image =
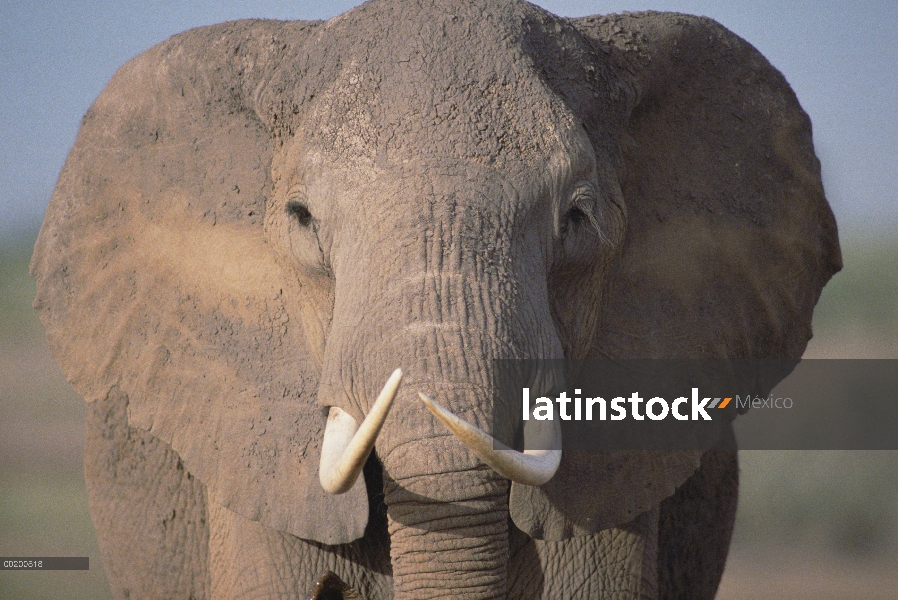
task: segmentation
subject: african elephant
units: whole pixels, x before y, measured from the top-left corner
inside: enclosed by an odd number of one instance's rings
[[[492,0],[443,2],[374,0],[326,22],[241,21],[187,31],[139,55],[120,70],[89,110],[56,187],[32,260],[39,308],[52,350],[72,385],[91,404],[84,461],[91,508],[112,591],[117,597],[576,598],[712,597],[720,580],[734,518],[737,470],[732,450],[562,454],[560,466],[523,453],[508,469],[461,443],[418,399],[421,391],[487,434],[493,360],[508,358],[660,357],[675,358],[800,357],[811,335],[811,314],[822,287],[841,265],[835,222],[825,199],[808,119],[783,77],[752,46],[709,19],[657,12],[565,20],[524,2]],[[404,373],[391,407],[373,401],[396,368]]]

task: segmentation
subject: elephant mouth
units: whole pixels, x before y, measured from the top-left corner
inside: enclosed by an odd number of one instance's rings
[[[427,409],[463,444],[487,465],[500,475],[514,482],[533,486],[545,484],[554,476],[560,464],[561,456],[561,433],[557,421],[528,422],[524,430],[524,452],[509,448],[485,432],[454,414],[428,395],[419,392],[418,397]],[[319,479],[324,490],[335,495],[350,490],[359,476],[389,413],[403,376],[401,369],[395,369],[360,426],[351,415],[337,407],[331,406],[325,430],[319,467]]]

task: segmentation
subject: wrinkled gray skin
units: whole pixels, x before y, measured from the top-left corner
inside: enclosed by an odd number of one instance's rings
[[[112,591],[118,597],[209,597],[520,598],[711,598],[722,573],[735,511],[737,470],[732,450],[695,453],[564,454],[558,474],[542,487],[511,484],[471,454],[415,398],[423,390],[476,425],[489,429],[491,359],[521,357],[799,357],[809,339],[812,309],[824,284],[841,265],[835,223],[824,197],[808,121],[784,79],[748,44],[708,19],[656,13],[565,20],[520,2],[374,1],[327,22],[242,21],[184,32],[135,58],[118,72],[87,115],[54,194],[32,264],[49,341],[70,382],[91,403],[85,467],[94,518]],[[329,496],[318,483],[318,459],[328,407],[338,406],[361,422],[391,370],[403,368],[405,380],[364,475],[346,495]]]

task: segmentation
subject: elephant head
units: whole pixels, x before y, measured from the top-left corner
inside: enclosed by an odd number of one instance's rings
[[[387,511],[391,570],[396,597],[432,597],[453,586],[476,598],[505,595],[510,523],[533,538],[562,541],[625,523],[662,502],[696,470],[698,453],[563,454],[559,468],[523,456],[521,468],[495,465],[460,441],[418,399],[419,391],[433,397],[465,422],[488,433],[494,359],[611,357],[672,358],[800,357],[811,334],[811,313],[824,283],[841,267],[835,223],[823,193],[808,120],[783,77],[751,46],[708,19],[657,13],[564,20],[523,2],[372,2],[326,22],[241,21],[184,32],[133,59],[117,73],[88,113],[57,185],[33,258],[39,307],[51,347],[69,380],[88,402],[126,395],[128,423],[167,444],[204,488],[208,502],[273,530],[329,546],[365,537],[370,491],[358,473],[373,443]],[[388,377],[398,367],[404,376],[381,429],[371,407]],[[355,462],[335,466],[365,416]]]

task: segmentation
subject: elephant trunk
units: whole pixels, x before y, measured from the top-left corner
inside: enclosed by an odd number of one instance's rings
[[[376,440],[375,449],[383,467],[384,499],[387,509],[394,591],[396,599],[427,598],[505,598],[507,591],[509,480],[484,463],[426,409],[418,397],[420,390],[436,395],[461,417],[487,432],[497,434],[508,433],[496,430],[511,427],[510,423],[492,423],[491,388],[481,383],[488,379],[487,363],[471,360],[465,377],[451,377],[441,370],[428,371],[413,363],[396,395],[391,412]],[[352,380],[359,387],[377,389],[369,381],[368,369]],[[390,357],[382,357],[379,362],[385,366]],[[453,361],[446,360],[442,367],[448,369]],[[366,416],[377,412],[372,405]],[[363,418],[357,420],[363,429]]]
[[[388,513],[395,598],[505,598],[508,555],[508,481],[469,457],[452,436],[441,436],[403,445],[392,452],[384,461],[384,490]],[[393,460],[407,461],[409,456],[433,456],[451,460],[452,472],[438,471],[409,474],[405,468],[402,478],[392,478],[390,465]]]
[[[500,439],[513,439],[510,420],[494,420],[494,359],[559,357],[564,354],[552,321],[544,281],[527,270],[525,257],[513,255],[508,248],[479,248],[479,240],[503,240],[507,236],[478,234],[474,239],[469,232],[482,230],[483,214],[477,213],[477,223],[466,223],[468,212],[457,210],[435,217],[415,214],[423,205],[439,212],[445,209],[427,202],[408,207],[410,215],[395,215],[394,222],[421,228],[413,238],[399,229],[379,233],[396,235],[388,246],[401,249],[388,259],[364,248],[387,247],[375,239],[359,240],[350,253],[333,259],[336,281],[332,324],[324,355],[318,400],[325,406],[340,408],[362,429],[388,376],[398,367],[405,375],[374,448],[383,466],[384,498],[387,508],[395,598],[505,598],[507,590],[509,480],[480,460],[426,408],[417,393],[429,394],[464,421]]]

